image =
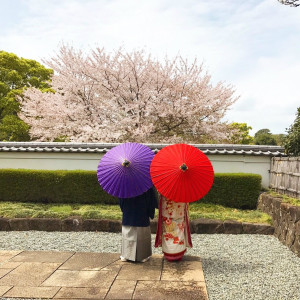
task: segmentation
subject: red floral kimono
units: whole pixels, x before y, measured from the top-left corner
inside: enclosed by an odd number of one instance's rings
[[[192,247],[191,235],[190,233],[188,213],[188,204],[176,202],[169,200],[161,195],[160,194],[159,209],[159,213],[158,224],[155,243],[155,247],[162,247],[162,250],[166,259],[170,261],[179,260],[183,257],[187,247]]]

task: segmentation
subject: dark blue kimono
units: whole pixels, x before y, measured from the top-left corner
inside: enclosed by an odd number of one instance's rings
[[[120,207],[123,213],[122,225],[126,226],[145,227],[150,226],[150,222],[149,218],[153,219],[155,214],[155,208],[158,208],[158,204],[157,195],[153,187],[147,191],[143,194],[133,198],[120,198],[119,201]]]

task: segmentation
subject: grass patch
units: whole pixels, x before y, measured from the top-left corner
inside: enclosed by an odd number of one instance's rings
[[[0,217],[15,218],[59,218],[63,219],[72,216],[79,216],[85,219],[105,219],[122,220],[122,213],[118,205],[111,205],[99,204],[91,205],[69,204],[42,204],[15,202],[0,202]],[[270,216],[257,210],[241,210],[233,208],[230,208],[219,205],[206,203],[197,202],[190,204],[189,214],[191,219],[204,218],[216,219],[224,221],[225,220],[233,220],[243,222],[271,224],[272,221]],[[156,209],[156,218],[159,212]]]
[[[291,204],[296,206],[300,206],[300,199],[295,198],[288,196],[284,194],[280,194],[275,192],[276,191],[270,190],[267,192],[274,197],[281,198],[282,198],[282,202]]]
[[[242,210],[234,208],[230,208],[219,205],[217,205],[206,203],[197,202],[190,204],[189,213],[190,219],[204,218],[215,219],[223,221],[228,220],[232,220],[240,222],[261,223],[272,224],[272,219],[269,215],[258,210]]]
[[[59,218],[63,219],[72,216],[79,216],[85,219],[89,219],[93,218],[100,219],[122,219],[122,214],[118,205],[98,205],[58,204],[37,204],[33,203],[11,202],[0,202],[0,217],[15,218]]]

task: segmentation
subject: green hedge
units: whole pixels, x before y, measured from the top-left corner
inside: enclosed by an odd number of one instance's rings
[[[113,204],[117,204],[118,200],[104,192],[98,182],[96,172],[94,171],[84,171],[80,170],[70,171],[58,170],[54,171],[46,170],[5,169],[0,169],[0,201],[13,201],[24,202],[47,203],[73,203],[92,204],[96,203]]]
[[[37,203],[71,203],[92,204],[96,203],[109,204],[117,204],[118,200],[104,192],[98,183],[97,178],[96,171],[60,171],[38,170],[10,169],[0,169],[0,201],[34,202]],[[243,173],[239,174],[225,173],[224,174],[216,173],[212,189],[201,201],[208,203],[219,204],[225,206],[246,209],[251,209],[256,208],[258,196],[261,189],[261,175]]]
[[[247,173],[216,173],[215,176],[213,185],[211,189],[205,197],[201,201],[208,203],[218,204],[224,206],[242,209],[255,209],[257,205],[257,201],[261,190],[261,182],[262,178],[260,175]]]

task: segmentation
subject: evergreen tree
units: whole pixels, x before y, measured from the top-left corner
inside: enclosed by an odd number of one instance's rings
[[[226,141],[232,144],[249,144],[253,143],[253,138],[254,137],[250,136],[249,132],[252,128],[252,127],[247,125],[247,123],[240,123],[234,122],[230,124],[229,125],[229,129],[231,132],[231,137]]]
[[[35,60],[20,58],[17,55],[3,51],[0,51],[0,141],[26,141],[30,139],[29,132],[29,126],[23,120],[19,119],[18,114],[20,110],[20,104],[17,99],[18,97],[23,95],[24,90],[29,87],[34,87],[43,91],[50,89],[50,79],[53,72],[52,70],[46,68]]]
[[[254,144],[259,145],[277,145],[276,141],[269,129],[262,129],[258,131],[257,131],[254,136]]]
[[[287,134],[284,145],[286,153],[291,156],[300,156],[300,106],[297,110],[296,118],[294,122],[287,130]]]

